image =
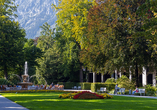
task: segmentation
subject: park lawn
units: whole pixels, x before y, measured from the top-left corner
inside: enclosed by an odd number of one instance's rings
[[[84,99],[61,99],[57,97],[61,94],[63,93],[54,92],[48,93],[44,92],[46,93],[7,93],[2,93],[1,95],[23,106],[31,110],[146,110],[150,109],[153,110],[157,110],[157,99],[139,98],[132,97],[114,96],[114,98],[112,99],[94,99],[90,100]]]

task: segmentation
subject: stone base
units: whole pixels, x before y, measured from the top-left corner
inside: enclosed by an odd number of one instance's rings
[[[21,88],[29,88],[27,87],[33,85],[33,83],[29,82],[21,82],[16,85],[19,85],[23,87]]]

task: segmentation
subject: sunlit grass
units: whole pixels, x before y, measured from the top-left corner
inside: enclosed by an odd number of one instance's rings
[[[130,97],[114,96],[114,98],[112,99],[94,99],[90,100],[78,99],[59,99],[58,96],[63,93],[58,93],[54,92],[52,93],[16,93],[18,94],[12,93],[2,93],[2,95],[11,100],[31,110],[146,110],[150,109],[153,110],[157,110],[157,99],[138,98]]]

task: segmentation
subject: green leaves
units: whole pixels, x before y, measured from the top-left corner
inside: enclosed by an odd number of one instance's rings
[[[15,68],[17,63],[18,63],[19,57],[21,54],[25,40],[25,33],[23,29],[19,26],[18,22],[12,21],[7,18],[9,17],[0,16],[0,55],[1,53],[0,60],[0,66],[2,67],[5,72],[6,77],[7,79],[7,72],[9,68]]]

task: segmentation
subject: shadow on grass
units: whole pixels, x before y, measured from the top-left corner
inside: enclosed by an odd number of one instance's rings
[[[116,96],[115,95],[113,99],[94,99],[90,100],[80,99],[59,99],[58,97],[60,93],[27,93],[21,94],[21,93],[19,94],[1,94],[3,95],[7,98],[14,101],[19,104],[31,110],[52,110],[146,110],[150,109],[152,110],[156,110],[157,106],[156,104],[157,100],[156,99],[138,98],[130,97]]]

